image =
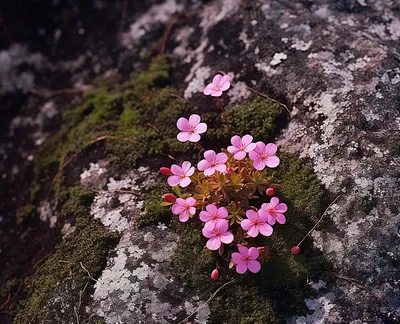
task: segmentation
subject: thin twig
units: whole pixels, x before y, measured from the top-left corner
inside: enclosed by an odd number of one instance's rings
[[[96,282],[98,282],[98,280],[92,277],[88,270],[86,269],[82,263],[81,261],[80,264],[80,265],[83,270],[88,274],[89,278]]]
[[[187,104],[191,105],[193,107],[198,108],[193,104],[191,103],[186,99],[181,96],[179,96],[179,95],[175,93],[171,93],[171,97],[173,97],[177,98],[181,100]]]
[[[360,283],[357,279],[344,276],[334,273],[329,271],[330,274],[336,277],[344,280],[367,292],[367,293],[381,301],[383,303],[388,307],[394,311],[398,316],[400,315],[398,311],[393,307],[384,299],[376,294],[370,290],[365,286]]]
[[[39,260],[34,264],[33,269],[34,269],[40,264],[47,258],[53,254],[51,253],[50,253],[46,255]]]
[[[305,236],[297,245],[298,246],[310,235],[322,220],[325,215],[331,206],[337,201],[340,196],[340,195],[336,197],[333,202],[330,203],[330,204],[323,213],[321,217],[318,221],[313,227]]]
[[[201,150],[205,152],[206,150],[202,145],[197,142],[196,143],[196,144]]]
[[[235,281],[233,278],[232,280],[224,284],[214,292],[206,302],[201,305],[193,312],[188,316],[180,322],[178,323],[180,324],[184,323],[186,321],[195,314],[212,300],[218,293],[218,292],[226,286],[234,282]]]
[[[286,110],[289,114],[289,116],[291,112],[290,111],[286,105],[282,103],[275,99],[271,98],[268,96],[250,87],[245,87],[248,89],[252,91],[262,97],[269,99],[269,100],[278,104],[286,109]]]
[[[218,105],[220,109],[222,112],[223,118],[224,118],[228,128],[229,131],[230,129],[230,125],[228,121],[226,113],[222,105],[221,101],[219,97],[217,97],[217,99]]]
[[[149,122],[145,123],[150,127],[154,129],[158,134],[160,131],[157,127]]]
[[[122,138],[114,136],[109,135],[105,135],[97,138],[86,143],[85,144],[83,148],[79,151],[73,154],[66,162],[61,165],[60,165],[59,169],[57,173],[54,177],[50,186],[47,196],[46,200],[48,201],[55,184],[58,177],[63,171],[66,166],[78,155],[85,149],[93,144],[101,141],[107,139],[113,139],[117,140],[126,141],[136,144],[139,142],[135,140],[130,138]],[[67,152],[62,156],[66,156],[68,154],[68,150]]]
[[[11,298],[11,293],[9,293],[8,296],[7,300],[0,306],[0,310],[2,310],[9,302]]]
[[[71,94],[82,93],[88,91],[92,87],[86,87],[84,88],[70,88],[54,90],[42,89],[41,90],[34,88],[30,88],[29,91],[30,93],[43,97],[48,97],[55,96],[63,94]]]

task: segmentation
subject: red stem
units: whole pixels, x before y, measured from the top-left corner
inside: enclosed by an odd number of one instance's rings
[[[226,114],[221,102],[219,97],[217,97],[217,99],[218,105],[220,109],[222,112],[222,114],[228,127],[228,130],[230,130],[230,127]]]
[[[197,142],[196,143],[196,144],[201,150],[206,151],[204,147],[200,144]]]

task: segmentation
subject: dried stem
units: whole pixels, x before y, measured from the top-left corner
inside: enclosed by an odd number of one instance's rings
[[[60,165],[59,169],[57,173],[54,177],[50,186],[47,196],[46,200],[48,201],[55,184],[58,177],[63,171],[66,166],[78,155],[85,149],[93,144],[101,141],[107,139],[113,139],[117,140],[126,141],[136,144],[139,143],[135,140],[130,138],[121,138],[114,136],[108,135],[104,135],[88,142],[87,142],[81,150],[73,154],[66,162],[61,165]],[[64,158],[69,152],[67,151],[63,154]]]
[[[200,144],[197,142],[196,143],[196,144],[201,150],[206,151],[204,147]]]
[[[131,194],[133,195],[140,198],[144,198],[142,194],[137,193],[133,191],[125,190],[113,189],[115,190],[105,190],[89,189],[91,190],[98,193],[114,193],[112,192],[121,193]]]
[[[266,95],[250,87],[245,87],[248,89],[262,97],[269,99],[269,100],[278,104],[286,109],[286,110],[289,114],[289,116],[291,112],[290,111],[286,105],[282,103],[275,99],[273,99]]]
[[[326,209],[319,220],[318,221],[313,227],[305,236],[297,245],[298,246],[311,234],[322,220],[325,215],[331,206],[337,201],[340,196],[337,196],[334,200]]]
[[[43,97],[49,97],[64,94],[73,94],[82,93],[88,91],[92,87],[87,87],[83,88],[70,88],[54,90],[42,89],[41,90],[34,88],[30,88],[29,91],[30,93]]]
[[[185,322],[191,317],[195,314],[206,305],[217,295],[219,291],[228,285],[234,282],[235,281],[234,279],[224,284],[214,292],[206,302],[201,305],[193,312],[188,316],[180,322],[179,323],[179,324],[183,324]]]
[[[218,105],[222,112],[222,114],[228,127],[229,132],[230,131],[230,127],[225,111],[222,105],[221,101],[219,97],[217,97],[217,99]]]

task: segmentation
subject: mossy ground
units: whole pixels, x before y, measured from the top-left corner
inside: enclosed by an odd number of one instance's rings
[[[276,136],[286,119],[278,105],[264,99],[256,98],[227,109],[227,116],[233,129],[229,131],[218,111],[212,106],[200,109],[170,95],[176,91],[168,86],[168,65],[164,56],[157,56],[150,64],[148,71],[133,75],[131,79],[116,90],[110,87],[86,93],[82,104],[65,112],[63,128],[40,148],[35,157],[35,171],[37,185],[33,185],[32,204],[43,194],[59,166],[64,164],[73,153],[90,151],[93,146],[99,149],[96,158],[108,157],[115,174],[143,163],[157,170],[161,165],[171,165],[170,154],[178,160],[185,159],[193,162],[200,159],[202,152],[192,143],[177,142],[175,125],[177,118],[198,112],[209,126],[209,130],[203,137],[201,143],[209,149],[219,149],[227,146],[233,133],[242,134],[251,133],[257,141],[270,141]],[[172,218],[172,227],[180,236],[179,247],[176,251],[172,265],[180,279],[196,290],[205,299],[223,283],[234,276],[235,282],[223,290],[211,303],[212,323],[275,323],[281,321],[278,315],[304,311],[304,297],[308,295],[304,285],[307,279],[320,278],[325,265],[323,258],[315,251],[308,249],[303,255],[295,256],[287,254],[272,258],[258,275],[237,276],[231,271],[222,271],[220,282],[210,282],[209,275],[215,264],[209,251],[204,249],[204,239],[201,235],[200,224],[181,224]],[[60,213],[61,219],[76,218],[77,229],[73,235],[62,242],[29,285],[29,298],[22,304],[15,323],[40,322],[58,314],[57,307],[48,305],[62,284],[68,286],[69,307],[77,306],[77,298],[88,282],[88,276],[79,263],[81,262],[93,277],[99,274],[115,236],[91,219],[88,215],[93,193],[77,188],[68,188],[75,182],[61,174],[54,188],[54,195],[62,206]],[[278,195],[289,205],[288,222],[285,226],[275,226],[276,231],[267,244],[277,251],[287,250],[296,243],[321,213],[323,191],[312,172],[293,156],[283,156],[281,165],[274,173],[274,181],[283,185]],[[139,220],[141,226],[171,220],[171,215],[168,209],[159,206],[162,193],[166,193],[167,187],[157,187],[145,193],[146,216]],[[113,139],[108,139],[89,146],[86,144],[104,135],[133,139],[136,143]],[[74,167],[73,162],[66,169]],[[90,284],[85,293],[90,292]]]

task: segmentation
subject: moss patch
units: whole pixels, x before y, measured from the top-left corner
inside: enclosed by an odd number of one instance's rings
[[[20,309],[14,321],[16,323],[40,323],[44,322],[73,323],[76,318],[75,311],[80,315],[82,303],[89,297],[90,290],[86,286],[92,283],[86,271],[81,267],[81,263],[93,277],[97,277],[103,269],[107,254],[117,237],[99,224],[90,219],[89,213],[93,196],[92,192],[79,188],[70,188],[69,196],[62,209],[63,213],[75,215],[77,220],[77,227],[74,233],[57,246],[56,251],[32,279],[27,288],[29,296],[21,305]],[[81,304],[79,301],[82,293]]]

